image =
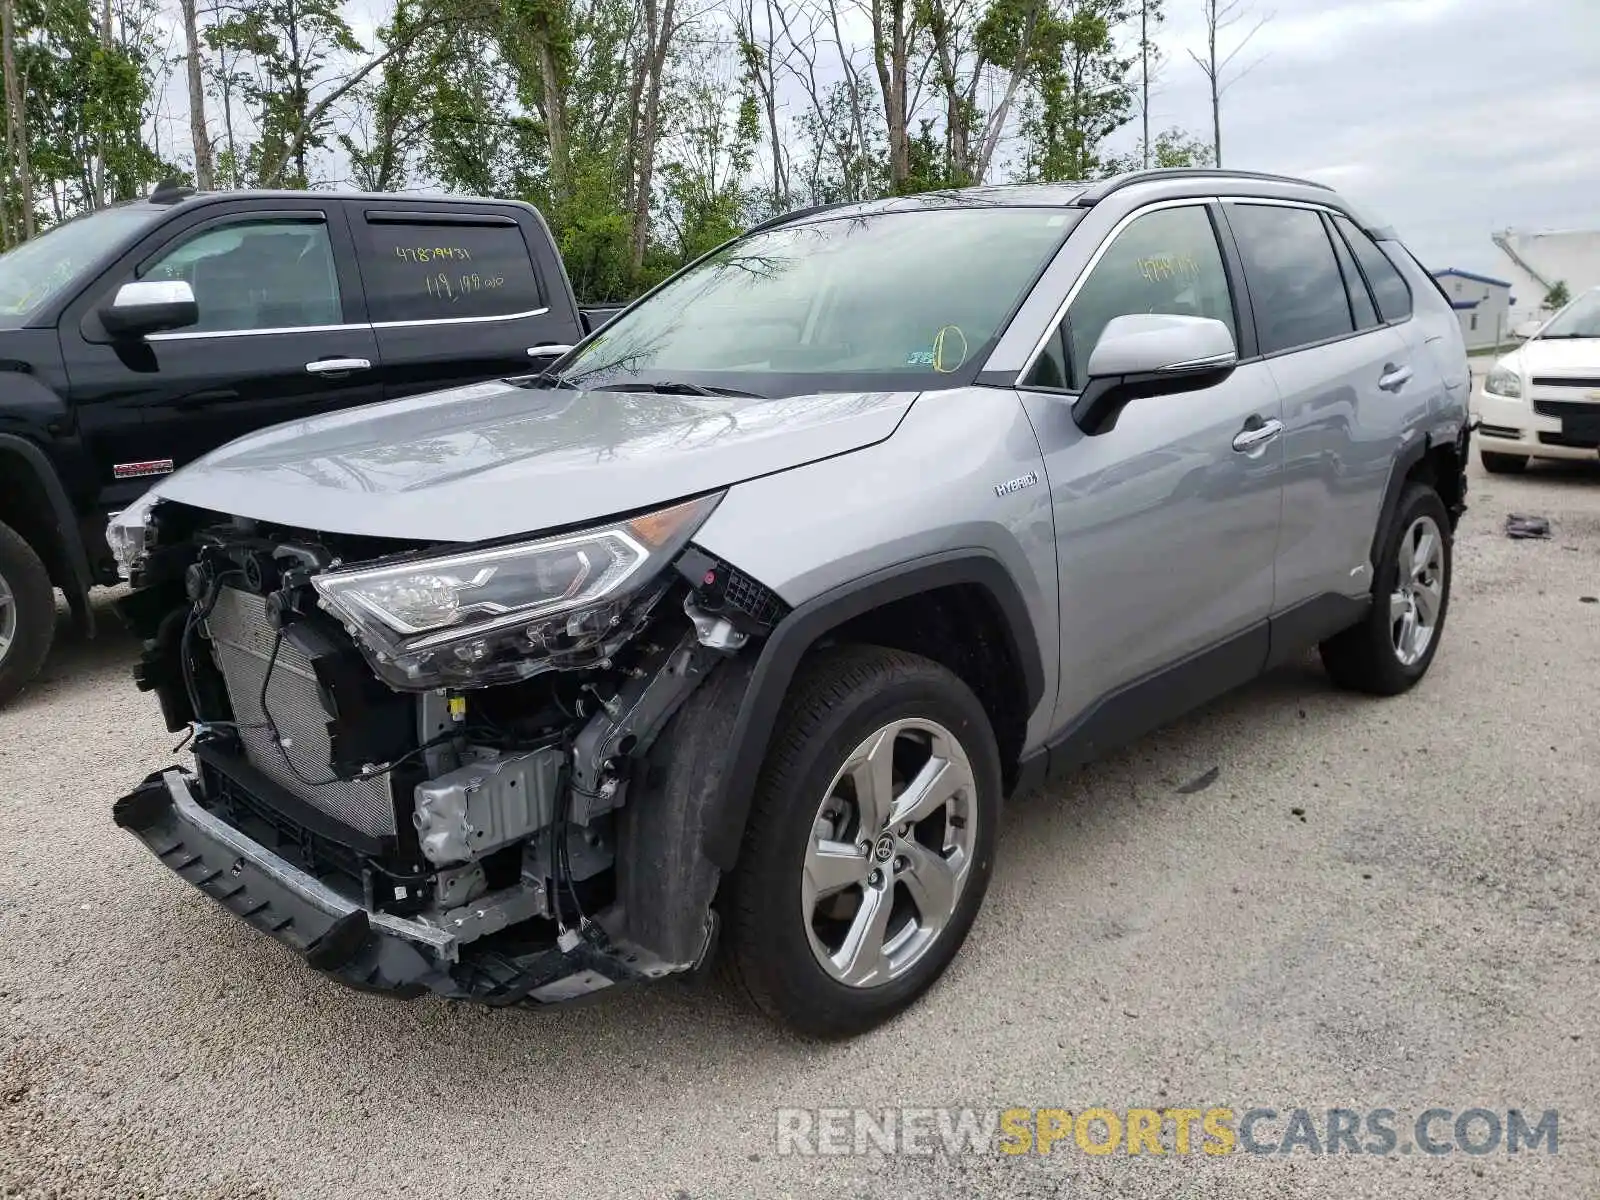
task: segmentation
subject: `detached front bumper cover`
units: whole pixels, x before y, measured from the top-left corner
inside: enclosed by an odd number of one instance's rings
[[[113,805],[114,822],[135,835],[169,868],[258,929],[295,950],[312,967],[356,989],[414,997],[430,991],[449,997],[501,1005],[524,1001],[559,1002],[654,971],[644,971],[592,944],[507,956],[462,946],[451,933],[422,922],[370,911],[279,856],[206,809],[196,797],[197,781],[189,772],[173,769],[152,775]]]

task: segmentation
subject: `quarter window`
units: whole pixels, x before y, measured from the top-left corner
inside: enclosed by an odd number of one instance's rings
[[[375,219],[367,217],[361,265],[372,319],[377,322],[496,317],[529,312],[542,307],[541,293],[523,234],[515,222],[473,224]]]
[[[1208,317],[1224,322],[1237,341],[1237,327],[1227,278],[1211,218],[1203,205],[1156,210],[1137,218],[1124,229],[1096,263],[1071,304],[1061,328],[1054,333],[1028,378],[1029,386],[1079,391],[1085,386],[1087,361],[1106,325],[1117,316],[1151,313]]]
[[[1344,216],[1335,216],[1334,222],[1354,253],[1366,277],[1384,320],[1393,322],[1410,318],[1412,311],[1412,302],[1409,288],[1404,279],[1381,247]],[[1461,287],[1459,281],[1456,286],[1459,295]]]
[[[138,272],[144,280],[180,280],[190,283],[199,309],[199,322],[184,332],[220,332],[334,325],[342,322],[342,307],[333,252],[326,225],[320,221],[260,219],[214,226],[181,241]]]
[[[1352,333],[1355,329],[1350,304],[1335,254],[1319,213],[1310,209],[1249,204],[1228,205],[1228,220],[1237,241],[1249,287],[1261,352],[1267,354],[1292,349]]]
[[[1379,324],[1380,320],[1372,298],[1348,248],[1339,237],[1333,236],[1332,241],[1357,329],[1367,329]]]

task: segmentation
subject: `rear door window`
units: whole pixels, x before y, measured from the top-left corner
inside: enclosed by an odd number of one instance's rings
[[[1354,333],[1355,325],[1348,296],[1333,247],[1318,211],[1310,209],[1258,204],[1228,204],[1226,213],[1240,251],[1254,311],[1261,353],[1268,355]]]
[[[358,222],[361,232],[361,265],[371,319],[376,323],[460,319],[485,319],[533,313],[544,306],[542,291],[521,229],[512,217],[485,216],[478,220],[431,219],[425,214],[393,214],[369,209]]]
[[[1380,247],[1351,221],[1341,216],[1336,216],[1333,221],[1353,252],[1370,286],[1384,320],[1390,322],[1401,321],[1412,315],[1412,301],[1409,288],[1403,277]]]

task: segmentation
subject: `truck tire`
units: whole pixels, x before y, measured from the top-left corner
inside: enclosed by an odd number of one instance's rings
[[[9,526],[0,522],[0,705],[7,703],[34,679],[46,659],[54,637],[56,618],[55,594],[45,566],[29,544]]]
[[[743,848],[723,903],[730,972],[764,1013],[806,1036],[836,1038],[862,1033],[905,1009],[934,983],[960,949],[981,904],[992,869],[1002,794],[999,755],[987,714],[973,692],[947,668],[921,657],[873,646],[844,646],[816,656],[797,676],[779,717],[755,793]]]
[[[1396,695],[1410,689],[1426,672],[1436,652],[1448,611],[1452,566],[1452,546],[1449,517],[1441,498],[1433,489],[1415,482],[1406,484],[1395,513],[1395,521],[1381,553],[1375,575],[1371,610],[1360,623],[1322,643],[1319,648],[1326,671],[1338,686],[1378,695]]]

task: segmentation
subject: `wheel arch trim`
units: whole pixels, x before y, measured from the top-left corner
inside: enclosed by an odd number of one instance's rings
[[[57,582],[67,593],[68,601],[74,612],[83,614],[85,633],[93,635],[93,616],[86,601],[92,581],[86,549],[77,525],[74,509],[59,478],[45,453],[31,441],[14,434],[0,433],[0,459],[9,456],[19,457],[40,486],[50,506],[57,546],[65,561],[71,577]]]
[[[881,569],[837,587],[797,606],[765,639],[736,716],[721,785],[722,794],[711,810],[717,817],[703,829],[702,844],[706,857],[723,871],[731,870],[738,858],[758,776],[785,696],[803,657],[820,639],[850,620],[891,603],[951,586],[974,585],[996,603],[1009,649],[1021,668],[1028,712],[1032,713],[1043,699],[1046,677],[1037,637],[1023,595],[1001,561],[986,549],[968,548],[929,555]]]

